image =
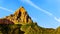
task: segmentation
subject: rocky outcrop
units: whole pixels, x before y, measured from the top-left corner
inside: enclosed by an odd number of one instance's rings
[[[6,20],[7,19],[15,23],[16,24],[21,24],[32,23],[33,22],[29,15],[27,13],[25,9],[23,8],[25,7],[21,7],[17,10],[16,11],[15,13],[10,15],[11,16],[6,16]]]
[[[0,19],[0,24],[15,24],[13,22],[7,19]]]

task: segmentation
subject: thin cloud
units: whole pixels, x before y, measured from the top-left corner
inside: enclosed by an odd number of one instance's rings
[[[13,12],[13,11],[3,7],[0,7],[0,9],[7,10],[5,11]]]
[[[54,19],[58,22],[60,22],[60,18],[54,17]]]
[[[52,16],[53,14],[39,7],[32,2],[33,1],[27,0],[22,0],[22,1],[27,3],[34,7],[35,8],[43,12],[48,15]]]
[[[21,0],[21,1],[29,4],[35,8],[43,12],[48,15],[53,17],[53,19],[54,19],[58,22],[60,22],[60,18],[58,18],[48,11],[41,8],[34,4],[32,1],[28,0]]]

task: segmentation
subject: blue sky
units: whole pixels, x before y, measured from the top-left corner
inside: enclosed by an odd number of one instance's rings
[[[38,25],[46,28],[55,28],[59,26],[60,26],[60,0],[0,0],[0,18],[14,13],[16,9],[17,10],[19,8],[21,7],[19,6],[23,6],[27,11],[29,15],[35,23],[36,21]]]

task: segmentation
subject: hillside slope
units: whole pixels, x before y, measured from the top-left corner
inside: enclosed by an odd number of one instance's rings
[[[10,15],[3,18],[0,18],[0,34],[60,34],[60,27],[56,28],[58,29],[49,28],[45,28],[37,25],[37,23],[33,22],[33,21],[30,16],[29,16],[27,12],[24,8],[25,7],[20,7],[19,9],[15,11],[15,13]]]

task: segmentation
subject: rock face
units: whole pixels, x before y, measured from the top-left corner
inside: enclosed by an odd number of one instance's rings
[[[0,24],[15,24],[13,22],[7,19],[0,19]]]
[[[11,16],[6,16],[6,20],[7,19],[15,23],[16,24],[21,24],[32,23],[33,22],[29,15],[27,13],[25,9],[23,8],[25,7],[21,7],[17,10],[16,11],[15,13],[10,15]]]

